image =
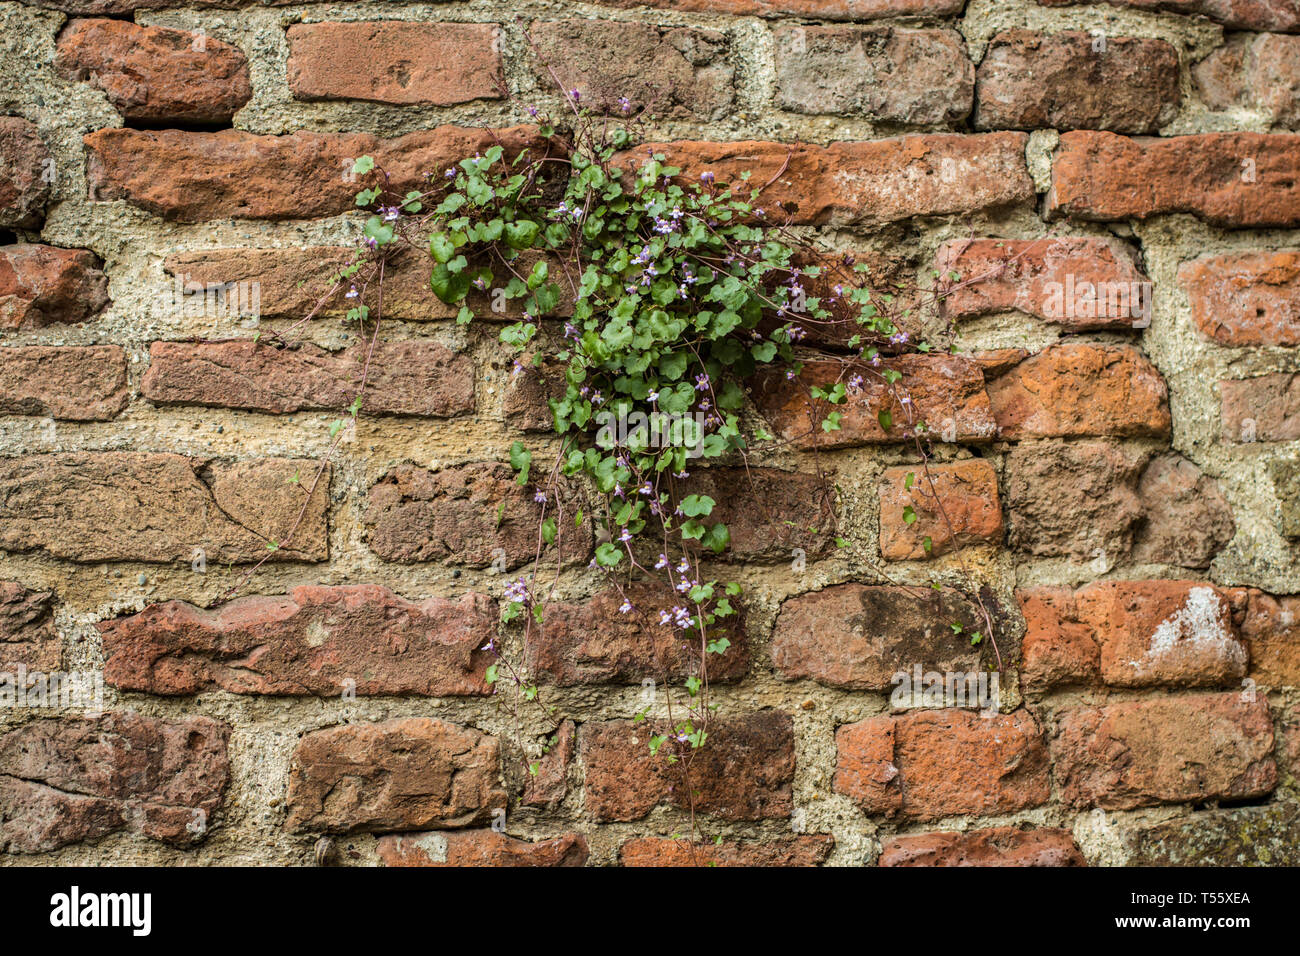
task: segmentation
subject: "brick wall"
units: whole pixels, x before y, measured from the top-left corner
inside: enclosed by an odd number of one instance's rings
[[[0,707],[0,853],[4,862],[311,863],[319,855],[343,864],[810,864],[1299,862],[1300,650],[1300,120],[1300,8],[1294,0],[684,0],[598,4],[91,0],[0,2],[0,663],[9,671],[103,674],[99,708]],[[372,399],[314,491],[309,481],[364,358],[337,302],[306,327],[303,346],[279,352],[251,340],[299,321],[359,233],[348,169],[364,153],[410,181],[486,144],[488,126],[519,143],[534,135],[525,105],[557,103],[523,28],[568,88],[655,103],[649,138],[690,171],[753,172],[769,204],[795,203],[798,227],[871,265],[873,279],[949,292],[923,321],[955,330],[959,353],[900,360],[908,391],[944,431],[929,493],[907,480],[915,462],[861,404],[820,447],[805,436],[803,399],[778,381],[756,381],[751,408],[783,442],[747,475],[721,468],[708,476],[733,534],[728,567],[746,586],[743,621],[716,676],[717,723],[696,767],[702,851],[671,838],[689,829],[688,801],[635,722],[654,648],[671,639],[621,624],[580,535],[561,556],[555,607],[527,662],[565,722],[532,778],[522,767],[550,733],[545,720],[513,712],[485,683],[504,576],[533,556],[536,509],[503,464],[515,439],[547,447],[540,383],[514,375],[490,325],[463,327],[428,293],[425,266],[413,258],[390,275]],[[946,626],[982,593],[1003,658],[1000,711],[897,705],[895,673],[981,671],[990,654]],[[219,600],[301,512],[301,532],[224,604]],[[196,283],[224,290],[208,304],[176,294]]]

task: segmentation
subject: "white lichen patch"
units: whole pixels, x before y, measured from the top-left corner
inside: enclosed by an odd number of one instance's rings
[[[1149,676],[1169,669],[1189,666],[1204,667],[1207,663],[1230,674],[1243,673],[1246,665],[1246,650],[1231,631],[1227,609],[1221,597],[1212,587],[1200,586],[1191,588],[1179,609],[1159,624],[1151,635],[1148,648],[1142,658],[1129,662],[1139,676]]]

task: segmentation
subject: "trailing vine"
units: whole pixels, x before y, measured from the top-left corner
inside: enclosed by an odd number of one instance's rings
[[[911,312],[865,284],[866,265],[819,249],[789,227],[792,209],[766,208],[762,195],[771,182],[719,182],[710,172],[691,179],[661,155],[639,154],[632,105],[620,100],[624,123],[616,127],[569,91],[565,127],[540,119],[540,140],[518,150],[499,143],[444,170],[430,171],[421,190],[393,191],[386,171],[371,156],[357,159],[353,171],[363,184],[355,203],[366,215],[358,257],[330,279],[330,290],[311,314],[271,341],[281,343],[344,289],[351,304],[346,317],[365,333],[369,346],[362,382],[346,414],[332,425],[328,459],[361,409],[383,310],[384,269],[396,254],[427,254],[431,294],[456,310],[460,325],[486,318],[472,303],[488,301],[499,325],[502,313],[516,317],[500,328],[499,340],[513,351],[513,375],[532,367],[561,369],[550,405],[556,454],[548,462],[516,440],[508,456],[517,481],[541,511],[532,570],[504,587],[503,623],[521,628],[523,648],[545,622],[567,535],[594,535],[592,567],[603,570],[623,600],[617,610],[649,633],[671,631],[672,653],[656,649],[667,719],[651,720],[652,703],[635,715],[650,726],[649,749],[678,767],[688,795],[690,762],[710,736],[710,662],[729,650],[728,628],[738,618],[741,584],[710,572],[710,559],[727,551],[731,531],[714,513],[719,503],[691,486],[694,467],[722,460],[747,464],[753,446],[780,440],[745,419],[747,386],[760,371],[801,383],[803,342],[833,340],[852,354],[818,355],[840,363],[837,381],[806,387],[814,430],[838,432],[845,401],[869,388],[885,396],[875,414],[882,429],[913,445],[943,521],[951,525],[929,477],[932,431],[901,386],[902,374],[886,359],[933,348],[905,327]],[[524,659],[514,659],[495,638],[487,681],[511,689],[514,708],[535,707],[556,730],[561,718],[545,700]],[[977,644],[993,633],[992,617],[978,595],[983,623],[951,625]],[[271,541],[263,561],[293,538],[301,517],[285,541]],[[546,581],[542,569],[546,555],[555,555],[555,575]],[[660,590],[637,590],[631,582],[658,579]],[[323,478],[323,462],[306,496]]]

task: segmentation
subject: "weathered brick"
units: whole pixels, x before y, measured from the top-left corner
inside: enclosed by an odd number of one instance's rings
[[[546,807],[555,805],[566,797],[568,791],[567,780],[568,771],[575,751],[576,725],[573,720],[564,720],[552,736],[548,738],[546,751],[536,762],[536,772],[530,772],[525,783],[522,801],[525,805]]]
[[[1139,482],[1138,491],[1144,514],[1131,555],[1134,562],[1173,565],[1190,568],[1209,568],[1214,557],[1233,539],[1236,529],[1232,508],[1214,478],[1204,474],[1190,461],[1175,453],[1156,456],[1146,467]]]
[[[295,98],[303,100],[357,99],[383,103],[448,106],[480,99],[498,99],[504,95],[500,48],[500,28],[493,24],[389,21],[296,23],[288,26],[288,84]]]
[[[897,837],[883,845],[878,865],[884,867],[952,866],[1086,866],[1085,861],[1069,830],[1045,828],[1020,829],[1012,827],[999,827],[965,832],[938,832]]]
[[[1019,129],[1054,128],[1060,130],[1092,129],[1134,134],[1153,133],[1173,119],[1179,109],[1179,55],[1173,46],[1164,40],[1106,36],[1101,49],[1095,37],[1079,30],[1048,33],[1019,29],[1002,32],[992,39],[979,70],[974,125],[980,129],[1014,128]]]
[[[1090,681],[1095,676],[1107,685],[1123,687],[1170,686],[1179,687],[1236,685],[1246,672],[1247,650],[1237,633],[1229,597],[1211,584],[1188,581],[1149,580],[1093,583],[1072,594],[1058,589],[1035,589],[1018,593],[1026,618],[1027,630],[1023,647],[1026,683],[1038,687]]]
[[[1015,591],[1026,626],[1021,649],[1021,674],[1023,686],[1028,689],[1041,690],[1059,686],[1096,684],[1100,679],[1100,652],[1093,629],[1089,624],[1078,620],[1072,590],[1067,587],[1040,586]]]
[[[623,114],[619,98],[630,100],[630,108],[658,117],[719,119],[730,113],[734,100],[734,68],[730,61],[730,44],[725,32],[684,27],[661,27],[648,23],[583,19],[533,22],[530,32],[538,58],[537,71],[545,83],[552,83],[551,70],[566,90],[578,90],[581,103],[609,115]]]
[[[580,751],[586,767],[586,810],[600,821],[627,821],[640,819],[661,803],[728,820],[753,820],[788,817],[792,810],[792,789],[795,761],[792,717],[776,711],[763,711],[748,715],[709,720],[707,745],[690,753],[690,759],[668,764],[668,754],[686,755],[690,745],[666,741],[657,755],[650,752],[649,737],[670,730],[657,722],[614,721],[584,724],[580,733]]]
[[[587,840],[579,833],[567,833],[553,839],[531,842],[511,837],[493,830],[476,830],[461,832],[440,832],[408,833],[384,836],[377,841],[376,849],[383,866],[396,867],[582,867],[588,856]]]
[[[1003,490],[1007,510],[1008,546],[1038,556],[1097,560],[1107,569],[1129,552],[1146,512],[1136,490],[1150,453],[1102,441],[1080,441],[1067,444],[1033,442],[1016,445],[1006,457]]]
[[[283,543],[270,560],[322,561],[328,557],[327,518],[329,468],[303,510],[303,504],[319,463],[311,460],[271,459],[227,462],[141,452],[69,452],[0,459],[0,548],[13,552],[43,551],[56,557],[79,562],[130,560],[161,563],[190,562],[200,548],[211,563],[251,563],[265,557],[270,541]],[[304,517],[292,541],[286,540],[301,511]],[[288,481],[296,472],[302,475],[300,485]]]
[[[681,595],[661,582],[637,582],[621,588],[610,587],[585,600],[547,603],[543,623],[534,627],[525,651],[530,674],[541,682],[562,686],[609,683],[640,683],[643,679],[678,680],[700,672],[700,637],[697,629],[685,633],[673,626],[659,624],[659,612],[682,603]],[[749,658],[744,631],[735,618],[723,619],[710,634],[710,640],[725,636],[732,644],[723,655],[710,654],[706,663],[710,682],[742,677],[748,668]],[[634,609],[624,614],[620,609],[625,599]]]
[[[103,129],[83,137],[88,151],[87,178],[93,200],[122,200],[168,220],[195,222],[225,218],[284,220],[332,216],[355,208],[354,197],[362,186],[351,170],[354,158],[369,154],[388,175],[388,187],[398,193],[427,186],[427,176],[500,142],[510,156],[530,146],[544,148],[535,127],[520,126],[495,131],[445,126],[384,140],[371,135],[298,132],[287,135],[258,135],[240,130],[216,131]]]
[[[32,123],[20,117],[12,116],[0,116],[0,228],[38,229],[44,218],[45,206],[50,196],[54,170],[53,161],[46,146]]]
[[[779,26],[774,32],[777,102],[780,108],[806,114],[863,115],[871,119],[921,125],[960,122],[970,113],[976,72],[967,55],[964,40],[954,29],[913,30],[890,27],[823,27],[792,24]]]
[[[958,462],[889,468],[884,471],[880,491],[880,544],[882,556],[887,560],[921,560],[962,548],[983,544],[1000,545],[1004,530],[995,469],[985,459],[970,459]],[[914,521],[908,522],[906,509],[911,507]]]
[[[1240,107],[1260,111],[1274,124],[1294,129],[1300,126],[1300,37],[1275,34],[1241,34],[1229,38],[1227,43],[1213,52],[1193,68],[1192,73],[1203,100],[1212,108],[1223,110]]]
[[[230,728],[205,716],[173,722],[121,710],[90,718],[41,719],[24,724],[0,737],[0,852],[38,853],[128,828],[150,838],[176,846],[193,845],[207,836],[231,778],[227,750]]]
[[[1105,0],[1112,5],[1191,15],[1205,16],[1230,28],[1253,30],[1300,31],[1300,10],[1293,0]],[[1090,0],[1037,0],[1041,4],[1047,6],[1068,6],[1088,2]]]
[[[1162,139],[1132,139],[1110,133],[1074,131],[1062,134],[1052,165],[1052,185],[1045,204],[1049,218],[1068,216],[1086,220],[1115,221],[1178,213],[1193,214],[1211,224],[1227,228],[1292,227],[1300,224],[1300,135],[1234,132],[1188,135]]]
[[[805,559],[823,556],[835,550],[836,533],[834,488],[817,475],[762,467],[728,468],[714,466],[694,468],[690,470],[690,493],[710,496],[715,502],[709,521],[725,523],[732,539],[724,556],[735,560],[756,561],[791,561],[797,557],[796,548],[803,551]]]
[[[1124,346],[1064,345],[1051,346],[1033,355],[988,383],[987,393],[1001,438],[1015,440],[1028,438],[1113,436],[1117,437],[1166,436],[1171,428],[1167,387],[1158,370],[1135,348]]]
[[[1185,263],[1179,268],[1178,279],[1187,294],[1193,319],[1202,334],[1219,344],[1231,346],[1295,346],[1300,344],[1300,251],[1261,251],[1206,257]]]
[[[447,417],[474,411],[474,366],[470,357],[432,341],[406,341],[363,343],[337,353],[304,342],[285,349],[247,339],[204,343],[154,342],[150,349],[150,366],[141,383],[141,395],[158,404],[200,405],[243,409],[279,414],[304,410],[345,409],[357,394],[370,361],[362,407],[368,413]]]
[[[1240,691],[1219,694],[1199,694],[1124,702],[1106,706],[1070,708],[1062,712],[1051,746],[1057,783],[1063,803],[1074,808],[1097,806],[1107,809],[1127,809],[1169,802],[1256,798],[1271,792],[1278,781],[1273,755],[1274,733],[1267,703],[1262,697],[1254,701],[1243,700]]]
[[[676,11],[743,16],[775,17],[790,16],[834,20],[867,20],[900,16],[944,16],[961,14],[965,0],[599,0],[606,5],[620,7],[635,6],[668,7]],[[69,0],[46,0],[46,2],[69,2]]]
[[[215,688],[243,694],[338,696],[349,690],[357,695],[481,695],[491,692],[484,676],[492,654],[481,649],[497,634],[496,604],[481,594],[468,592],[456,601],[434,596],[418,603],[408,601],[381,586],[300,586],[283,596],[245,597],[210,611],[177,600],[154,605],[137,614],[100,623],[105,659],[105,682],[122,689],[167,695],[193,694]]]
[[[916,422],[923,422],[945,442],[984,442],[993,438],[997,429],[980,367],[966,357],[912,354],[884,360],[881,367],[899,371],[903,377],[892,387],[887,385],[878,369],[835,361],[806,360],[800,375],[792,381],[779,371],[762,371],[755,379],[755,401],[776,434],[802,448],[834,448],[902,442]],[[856,374],[863,376],[862,389],[849,392],[843,404],[812,403],[807,390],[815,386],[826,388],[837,382],[848,384]],[[825,432],[821,421],[832,411],[840,413],[839,430]],[[878,414],[883,410],[892,414],[892,429],[886,433]]]
[[[638,168],[649,153],[665,153],[669,164],[683,168],[682,180],[695,181],[707,170],[720,182],[740,182],[740,174],[749,170],[752,184],[767,185],[755,207],[762,208],[768,221],[790,218],[793,222],[842,226],[891,222],[912,217],[973,213],[985,209],[1027,204],[1034,195],[1024,158],[1025,133],[1004,132],[975,135],[928,134],[865,142],[839,142],[826,147],[749,141],[729,143],[683,141],[651,144],[615,155],[612,162],[630,169]]]
[[[109,303],[107,278],[102,271],[102,262],[90,250],[66,249],[34,244],[16,244],[0,247],[0,328],[17,329],[34,329],[57,323],[74,324],[92,319]]]
[[[1276,597],[1252,588],[1248,593],[1247,604],[1241,627],[1241,635],[1249,649],[1250,665],[1250,676],[1267,687],[1300,687],[1300,597],[1294,596]]]
[[[376,723],[354,723],[314,731],[302,736],[294,752],[287,794],[288,826],[296,831],[379,832],[465,827],[486,822],[494,809],[505,809],[506,795],[499,785],[499,741],[474,729],[430,718],[405,718]]]
[[[154,122],[225,123],[252,97],[247,58],[239,48],[203,34],[171,28],[141,25],[120,19],[83,19],[71,21],[58,36],[54,68],[63,79],[86,81],[105,92],[111,104],[129,120]]]
[[[543,507],[533,499],[534,493],[519,487],[509,466],[499,463],[481,462],[446,468],[436,473],[405,464],[394,468],[370,489],[365,521],[370,549],[385,560],[408,563],[446,559],[467,567],[486,568],[503,555],[508,570],[530,562],[537,555],[539,518]],[[560,522],[560,538],[556,545],[542,549],[543,558],[553,560],[556,547],[564,563],[585,563],[594,544],[590,521],[575,529],[568,519]],[[565,508],[571,515],[581,506],[574,492],[566,490]],[[554,514],[555,504],[551,501],[548,513]]]
[[[1054,237],[1034,240],[963,239],[944,242],[936,255],[935,270],[939,273],[940,307],[946,318],[961,319],[1014,310],[1058,324],[1072,331],[1133,328],[1150,320],[1151,283],[1136,265],[1134,251],[1117,241],[1085,237]]]
[[[59,347],[32,346],[0,349],[0,414],[29,415],[76,421],[107,421],[117,416],[129,402],[125,352],[118,346]]]
[[[61,660],[61,644],[53,622],[53,594],[33,591],[16,582],[2,581],[0,585],[0,670],[11,672],[20,664],[30,672],[46,673],[59,668]]]
[[[809,678],[830,686],[853,690],[887,690],[895,683],[894,676],[918,663],[924,671],[971,672],[979,670],[981,653],[949,626],[954,620],[970,624],[981,619],[975,605],[960,593],[947,588],[939,591],[901,586],[867,586],[849,582],[786,600],[780,610],[772,633],[771,658],[778,675],[786,680]]]
[[[1036,721],[1025,711],[984,717],[968,710],[948,709],[879,717],[841,726],[836,732],[837,762],[834,787],[872,815],[901,813],[904,817],[925,820],[951,815],[1005,813],[1043,804],[1050,796],[1047,749]]]
[[[1221,408],[1222,438],[1229,442],[1275,441],[1294,441],[1300,438],[1300,373],[1275,373],[1242,380],[1219,381]]]
[[[1121,839],[1127,852],[1125,866],[1229,867],[1259,866],[1294,867],[1300,864],[1300,814],[1294,804],[1276,804],[1206,811],[1159,823],[1134,825],[1121,830]]]
[[[819,834],[772,838],[756,841],[691,842],[685,839],[650,837],[635,838],[623,844],[619,851],[620,861],[626,867],[809,867],[823,864],[834,848],[834,837]]]

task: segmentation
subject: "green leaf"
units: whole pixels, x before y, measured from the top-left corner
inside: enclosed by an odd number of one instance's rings
[[[613,543],[605,542],[598,546],[596,552],[596,560],[599,565],[603,567],[610,568],[615,567],[622,559],[624,554],[623,550]]]
[[[526,449],[520,442],[516,441],[511,446],[509,459],[510,464],[517,474],[517,483],[521,486],[527,485],[532,458],[532,453]]]
[[[716,502],[711,497],[693,494],[683,499],[680,506],[683,513],[689,517],[697,517],[710,515]]]

